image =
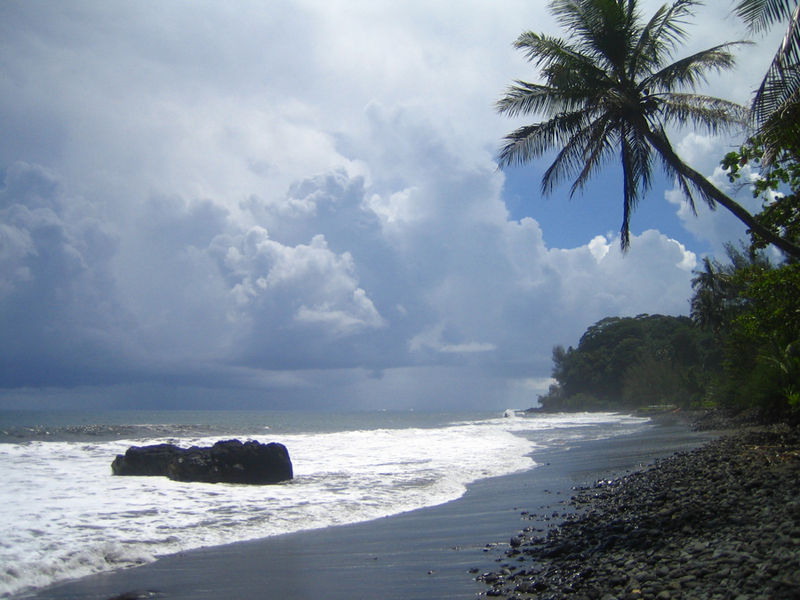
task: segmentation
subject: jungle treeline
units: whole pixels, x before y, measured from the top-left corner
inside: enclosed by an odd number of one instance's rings
[[[691,408],[718,406],[740,409],[756,408],[775,417],[800,409],[800,263],[773,265],[758,251],[738,250],[730,245],[726,262],[708,258],[703,261],[703,269],[695,272],[690,316],[639,315],[634,317],[608,317],[590,326],[580,339],[577,348],[557,346],[553,349],[553,378],[557,381],[539,401],[544,410],[609,410],[664,406]]]

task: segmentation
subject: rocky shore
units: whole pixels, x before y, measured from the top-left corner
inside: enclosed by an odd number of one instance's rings
[[[730,433],[694,451],[677,454],[642,471],[580,489],[561,509],[557,525],[539,526],[555,515],[522,514],[536,524],[512,537],[496,571],[479,574],[477,578],[488,585],[484,596],[508,598],[626,600],[649,599],[800,599],[800,429],[781,425]]]

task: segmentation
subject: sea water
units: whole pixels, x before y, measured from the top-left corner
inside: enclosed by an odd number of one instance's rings
[[[632,433],[649,426],[647,420],[618,414],[557,414],[525,416],[509,411],[499,414],[440,414],[405,412],[352,413],[184,411],[143,412],[129,411],[101,413],[0,412],[0,597],[10,597],[66,579],[153,561],[159,556],[196,548],[374,519],[456,500],[471,482],[535,468],[537,449]],[[283,443],[289,452],[295,472],[293,481],[267,486],[175,482],[163,477],[120,477],[111,475],[110,462],[130,446],[169,442],[183,447],[212,445],[216,440],[233,438]]]

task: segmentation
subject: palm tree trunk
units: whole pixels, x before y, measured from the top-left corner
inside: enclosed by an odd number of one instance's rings
[[[720,190],[710,182],[700,173],[684,163],[674,151],[666,137],[655,132],[648,127],[644,131],[648,140],[676,171],[694,183],[706,198],[710,199],[726,208],[749,228],[754,233],[783,251],[787,255],[796,259],[800,259],[800,246],[777,235],[762,225],[741,205]]]

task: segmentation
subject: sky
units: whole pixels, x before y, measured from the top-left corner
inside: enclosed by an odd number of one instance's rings
[[[744,238],[744,227],[722,209],[693,215],[670,181],[660,175],[633,217],[631,249],[624,256],[618,248],[622,206],[618,167],[611,163],[574,198],[566,185],[543,199],[539,182],[547,161],[500,171],[495,160],[502,137],[523,122],[496,114],[493,105],[513,79],[536,80],[536,71],[511,44],[523,30],[560,34],[545,2],[516,0],[438,1],[339,0],[251,1],[0,0],[0,408],[502,409],[532,407],[549,386],[553,345],[576,345],[586,327],[607,316],[688,315],[692,273],[705,255],[723,256],[723,243]],[[778,44],[774,34],[739,50],[736,71],[710,79],[703,92],[747,104]],[[716,138],[684,128],[669,132],[682,158],[723,187],[727,184],[718,162],[743,136]],[[747,36],[727,0],[712,0],[698,9],[684,53]],[[746,190],[738,190],[741,203],[757,209]],[[642,9],[650,15],[661,3],[646,0]]]

